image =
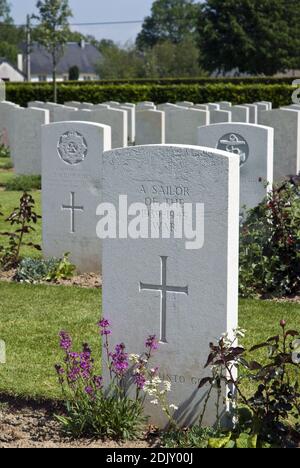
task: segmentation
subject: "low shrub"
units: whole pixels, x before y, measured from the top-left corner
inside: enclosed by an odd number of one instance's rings
[[[6,183],[5,188],[6,191],[24,191],[28,192],[34,190],[40,190],[41,188],[41,176],[37,175],[19,175],[21,176],[16,176],[14,177]]]
[[[300,176],[295,176],[270,192],[266,199],[257,207],[250,211],[246,220],[242,227],[240,243],[240,294],[245,297],[257,294],[280,296],[299,294],[300,290]]]
[[[38,283],[44,281],[55,282],[61,279],[69,279],[73,277],[75,269],[75,266],[70,263],[68,259],[68,253],[62,258],[38,259],[26,258],[21,261],[17,269],[14,280],[18,282],[33,283]]]
[[[233,420],[235,425],[232,431],[222,432],[220,436],[208,439],[208,447],[215,448],[238,448],[297,447],[300,443],[300,392],[299,383],[300,361],[300,331],[287,329],[287,321],[280,321],[281,332],[277,336],[271,337],[247,350],[240,346],[236,345],[238,339],[244,336],[244,330],[236,330],[232,337],[226,334],[221,337],[217,344],[211,343],[209,357],[205,368],[211,368],[211,376],[203,378],[198,387],[210,386],[205,404],[206,406],[213,391],[217,392],[219,404],[224,385],[230,390],[228,395],[234,416]],[[253,352],[266,349],[267,364],[253,360]],[[249,390],[254,383],[256,388],[249,397],[243,390],[247,383]],[[217,412],[218,426],[221,432],[219,405],[217,403]]]

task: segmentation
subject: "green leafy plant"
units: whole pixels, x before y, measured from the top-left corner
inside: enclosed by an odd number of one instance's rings
[[[0,265],[6,270],[17,267],[20,261],[20,254],[22,246],[29,246],[34,248],[37,250],[41,250],[40,246],[31,242],[25,242],[25,236],[31,233],[35,230],[32,224],[35,225],[40,217],[34,210],[35,202],[32,196],[25,192],[20,199],[20,203],[5,221],[10,224],[10,226],[14,228],[14,231],[4,232],[0,233],[0,236],[8,237],[9,241],[8,247],[0,246]]]
[[[70,263],[68,259],[68,253],[63,258],[59,259],[55,258],[46,259],[40,259],[26,258],[21,261],[14,276],[14,280],[18,282],[37,283],[43,281],[55,282],[61,279],[69,279],[73,277],[75,269],[75,266]]]
[[[10,158],[10,150],[5,144],[1,143],[0,144],[0,158]]]
[[[40,190],[41,188],[41,176],[37,175],[19,175],[21,176],[16,176],[14,177],[6,183],[5,188],[6,191],[19,191],[28,192],[32,190]]]
[[[66,253],[63,257],[63,258],[57,260],[53,269],[49,269],[45,279],[48,281],[58,281],[62,279],[64,280],[71,279],[74,275],[76,268],[69,260],[69,253]]]
[[[210,440],[210,445],[244,447],[276,446],[281,447],[297,446],[300,442],[299,420],[300,416],[300,338],[299,331],[288,329],[284,319],[280,324],[282,333],[254,346],[248,352],[242,347],[235,345],[238,335],[244,333],[238,330],[230,339],[228,334],[224,335],[216,344],[210,343],[210,352],[206,366],[211,368],[211,376],[203,378],[200,383],[199,388],[209,385],[210,389],[207,395],[207,403],[211,393],[215,390],[220,394],[224,385],[231,389],[228,396],[232,401],[232,406],[235,410],[235,429],[227,435]],[[268,356],[268,364],[262,364],[251,359],[251,352],[266,349]],[[243,391],[246,382],[251,389],[251,384],[255,383],[256,389],[252,395],[248,396]],[[291,421],[296,421],[295,425]],[[202,413],[200,424],[203,417]]]
[[[256,294],[281,296],[300,293],[300,176],[295,176],[279,187],[272,190],[264,201],[257,207],[250,211],[246,220],[242,227],[240,246],[240,294],[245,297]]]

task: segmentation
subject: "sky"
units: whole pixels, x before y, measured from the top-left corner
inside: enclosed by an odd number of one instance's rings
[[[149,15],[153,0],[68,0],[74,15],[70,22],[77,23],[82,23],[120,21],[143,20],[145,16]],[[94,36],[98,39],[106,38],[111,39],[118,43],[123,44],[128,41],[134,41],[141,28],[141,24],[127,24],[123,25],[83,26],[71,27],[76,30],[84,34],[90,34]],[[12,15],[16,24],[24,24],[26,19],[26,15],[34,13],[37,0],[10,0]]]

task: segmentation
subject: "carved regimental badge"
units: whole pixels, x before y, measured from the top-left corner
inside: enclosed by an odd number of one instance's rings
[[[219,140],[218,144],[217,149],[225,151],[236,154],[240,157],[240,166],[245,164],[249,156],[249,146],[246,140],[241,136],[234,133],[230,133],[225,135]]]
[[[79,133],[75,131],[68,131],[61,136],[59,140],[57,148],[59,154],[63,161],[70,165],[74,165],[79,164],[84,161],[87,155],[88,151],[88,146],[86,141],[84,137]]]

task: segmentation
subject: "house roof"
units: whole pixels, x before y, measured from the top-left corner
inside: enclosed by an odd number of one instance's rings
[[[23,77],[25,78],[26,76],[25,74],[9,61],[4,57],[0,57],[0,65],[5,64],[9,65],[9,66]]]
[[[64,74],[68,73],[71,67],[76,66],[79,68],[80,73],[92,74],[96,73],[96,66],[102,58],[101,54],[95,46],[89,43],[84,43],[68,42],[64,48],[64,53],[58,63],[57,70],[58,74]],[[52,73],[52,61],[51,56],[45,48],[37,43],[33,43],[31,51],[31,73],[38,75],[48,75]]]

